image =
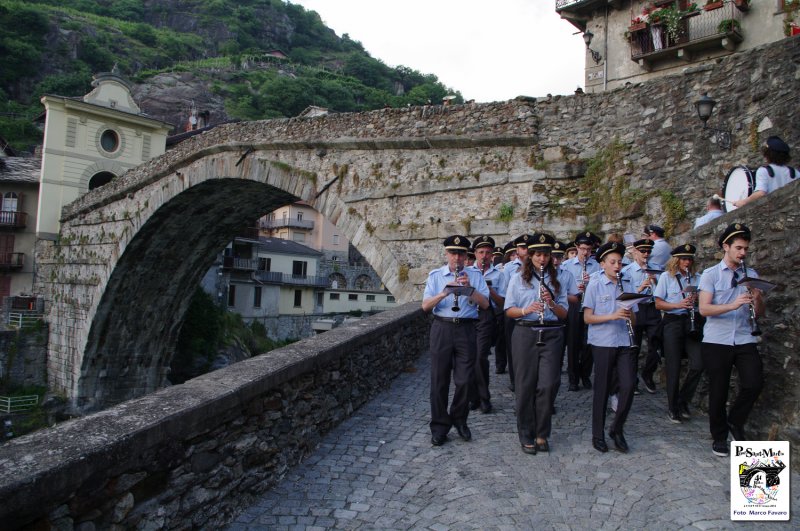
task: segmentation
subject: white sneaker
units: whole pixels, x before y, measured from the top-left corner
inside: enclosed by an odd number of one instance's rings
[[[617,413],[618,401],[618,397],[615,393],[614,395],[611,395],[610,400],[611,405],[610,406],[613,412]]]

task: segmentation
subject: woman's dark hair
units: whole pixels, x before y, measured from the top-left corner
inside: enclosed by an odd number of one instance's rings
[[[762,154],[769,163],[775,164],[781,166],[785,166],[790,162],[791,158],[790,153],[786,152],[781,152],[772,150],[768,147],[764,146],[762,149]]]
[[[524,282],[530,287],[531,282],[535,268],[533,265],[531,258],[535,251],[529,253],[524,260],[520,273]],[[561,287],[557,277],[557,272],[553,264],[552,259],[550,259],[544,269],[546,274],[550,276],[552,286],[554,290],[554,295],[558,295],[560,293]],[[539,274],[538,270],[536,270],[537,277]]]

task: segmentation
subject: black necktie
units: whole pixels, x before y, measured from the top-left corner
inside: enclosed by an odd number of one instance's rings
[[[738,274],[738,270],[737,270],[733,272],[733,276],[731,282],[731,288],[735,288],[738,286],[739,280]]]

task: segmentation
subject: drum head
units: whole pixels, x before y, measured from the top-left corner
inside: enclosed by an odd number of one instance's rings
[[[722,206],[727,213],[738,208],[733,206],[731,202],[737,200],[746,198],[753,193],[755,182],[755,178],[753,172],[748,168],[744,166],[737,166],[732,169],[726,177],[723,189],[723,198],[725,201]]]

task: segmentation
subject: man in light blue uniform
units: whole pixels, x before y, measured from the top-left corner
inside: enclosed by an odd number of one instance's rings
[[[583,383],[584,389],[591,389],[592,357],[591,351],[586,344],[586,331],[580,302],[570,302],[567,329],[567,348],[569,391],[579,391],[579,383]],[[578,253],[576,257],[565,261],[562,265],[562,269],[569,271],[575,280],[582,297],[590,276],[601,269],[596,260],[591,256],[594,246],[601,240],[594,234],[587,231],[575,237],[575,243]]]
[[[752,269],[744,267],[751,238],[750,229],[743,224],[736,223],[728,226],[717,241],[724,252],[722,261],[704,271],[699,284],[699,309],[701,314],[707,318],[703,331],[701,354],[709,383],[709,417],[710,429],[713,440],[712,451],[717,456],[729,456],[727,437],[729,432],[735,440],[747,440],[744,425],[763,387],[763,373],[762,362],[758,352],[751,314],[756,317],[764,315],[764,305],[760,290],[754,289],[748,290],[738,282],[744,277],[757,278],[757,273]],[[729,411],[725,411],[733,365],[737,368],[739,392]]]
[[[670,259],[671,248],[665,237],[665,232],[663,228],[655,224],[651,224],[646,226],[643,232],[644,237],[653,241],[653,247],[648,262],[650,267],[654,269],[664,270],[665,264]]]
[[[696,219],[693,228],[696,229],[701,226],[710,222],[724,214],[722,210],[720,199],[710,198],[707,202],[706,206],[707,212],[702,216]]]
[[[473,246],[476,257],[475,265],[467,267],[476,270],[481,273],[488,287],[489,293],[489,309],[479,309],[479,320],[476,327],[477,341],[477,354],[474,372],[474,377],[470,385],[469,398],[471,411],[480,408],[482,413],[490,413],[493,409],[490,398],[489,385],[489,357],[492,345],[496,338],[499,330],[498,322],[502,321],[506,286],[504,273],[493,264],[493,254],[495,242],[490,236],[484,235],[475,239]]]
[[[471,244],[466,237],[455,235],[444,239],[446,265],[429,272],[421,308],[426,312],[432,312],[434,318],[430,333],[431,379],[430,397],[431,403],[431,441],[434,446],[440,446],[445,443],[451,427],[455,426],[460,437],[466,441],[471,440],[471,433],[467,425],[468,409],[468,387],[472,376],[477,349],[476,328],[478,317],[478,308],[489,308],[489,290],[480,271],[464,269],[467,251]],[[448,293],[448,286],[474,287],[470,296]],[[449,412],[447,408],[451,374],[455,387],[453,400]]]
[[[661,320],[661,313],[655,307],[655,300],[651,297],[638,303],[638,308],[635,325],[637,353],[637,364],[643,337],[647,335],[647,355],[641,374],[646,390],[651,394],[656,392],[653,376],[659,365],[661,348],[661,343],[658,333]],[[649,239],[641,239],[634,242],[633,247],[634,261],[622,269],[621,273],[623,277],[628,278],[636,293],[652,295],[656,282],[653,274],[647,272],[648,267],[648,260],[655,243]]]

